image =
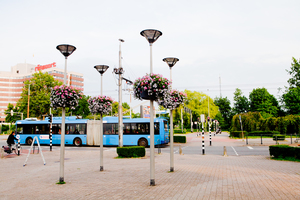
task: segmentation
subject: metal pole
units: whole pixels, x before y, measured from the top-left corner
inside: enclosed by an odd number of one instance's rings
[[[122,80],[121,67],[122,69],[121,60],[121,42],[120,40],[119,49],[119,84],[118,82],[119,90],[119,97],[118,114],[118,122],[119,138],[119,147],[123,147],[123,127],[122,110]]]
[[[154,153],[155,155],[154,142],[154,115],[153,108],[154,110],[153,100],[150,100],[150,186],[155,186],[155,160]],[[152,45],[150,42],[150,76],[153,72],[152,61]]]
[[[59,182],[62,183],[64,182],[64,162],[65,150],[64,146],[65,148],[65,109],[63,106],[62,111],[62,116],[61,133],[61,139],[60,156],[60,175]]]
[[[103,79],[102,81],[103,76],[102,78],[103,75],[101,73],[101,95],[102,97],[103,87]]]
[[[173,129],[173,115],[172,111],[174,110],[170,110],[170,172],[174,172],[174,147],[173,142],[174,144]]]
[[[63,106],[62,111],[62,116],[61,133],[61,139],[60,156],[60,175],[59,182],[62,183],[64,182],[64,166],[65,148],[65,109]],[[66,80],[67,62],[67,58],[65,55],[65,59],[64,76],[64,85],[66,85]]]
[[[30,97],[30,85],[29,83],[28,90],[28,100],[27,113],[27,118],[29,118],[29,105],[30,99],[29,101]]]
[[[50,138],[50,151],[52,151],[52,125],[53,115],[51,114],[48,116],[51,118],[50,127],[49,140]]]
[[[262,137],[262,133],[261,136],[261,144],[263,144]]]
[[[210,143],[210,147],[212,145],[212,141],[211,132],[211,123],[209,122],[208,121],[209,125],[209,131]]]
[[[100,116],[100,171],[103,171],[103,118],[101,113]]]
[[[202,155],[205,155],[205,149],[204,136],[204,130],[203,121],[202,124]]]
[[[183,121],[182,108],[181,109],[181,124],[182,134],[183,132]]]
[[[66,77],[67,71],[67,57],[65,57],[65,61],[64,74],[64,85],[66,85],[66,83],[67,75]]]
[[[193,132],[193,131],[192,124],[193,126],[192,117],[192,111],[190,109],[191,115],[191,132]]]

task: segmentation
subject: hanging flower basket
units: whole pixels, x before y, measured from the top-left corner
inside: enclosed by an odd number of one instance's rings
[[[170,86],[170,81],[167,79],[162,77],[162,75],[158,74],[147,74],[141,78],[138,78],[134,83],[134,97],[141,100],[143,99],[148,100],[155,100],[155,101],[164,97],[168,91]]]
[[[89,108],[91,113],[94,114],[98,114],[96,113],[103,114],[109,114],[112,110],[112,105],[113,101],[110,97],[104,96],[98,96],[96,97],[92,97],[88,99]]]
[[[64,108],[68,107],[72,109],[76,109],[74,108],[78,106],[78,101],[81,97],[82,98],[81,90],[77,88],[70,86],[60,85],[62,86],[56,86],[53,88],[52,89],[50,96],[50,106],[55,109],[56,109],[60,107],[64,107]]]
[[[157,103],[167,109],[173,110],[175,109],[185,102],[187,98],[187,95],[184,93],[176,90],[172,90],[165,95],[163,99],[159,99]]]

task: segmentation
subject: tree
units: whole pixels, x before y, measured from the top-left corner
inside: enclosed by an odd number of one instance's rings
[[[284,102],[284,106],[286,109],[287,114],[300,114],[300,87],[297,87],[293,88],[289,88],[286,92],[286,93],[282,95],[282,101]]]
[[[216,97],[214,101],[215,105],[217,105],[219,108],[219,110],[224,120],[224,124],[221,124],[221,121],[220,124],[223,128],[224,129],[229,129],[231,122],[232,116],[230,104],[230,100],[226,97],[224,98],[220,97]]]
[[[14,105],[9,103],[7,109],[5,111],[6,115],[5,122],[10,123],[16,122],[16,120],[20,120],[21,119],[21,115],[18,115],[14,113],[15,114],[11,115],[11,109],[14,112],[19,112],[19,109],[18,108],[13,106]]]
[[[293,56],[292,59],[291,68],[289,72],[289,70],[285,70],[292,76],[288,81],[288,82],[290,86],[290,88],[300,87],[300,59],[298,62]]]
[[[212,99],[207,95],[201,92],[192,91],[188,90],[186,90],[183,92],[187,94],[187,99],[184,105],[186,107],[192,110],[192,117],[193,117],[192,121],[197,121],[201,114],[203,114],[208,117],[208,105],[209,103],[210,117],[214,118],[219,111],[217,106],[214,104],[213,99]],[[174,124],[178,124],[179,121],[181,124],[181,110],[179,110],[183,107],[178,107],[180,108],[175,109],[174,118]],[[186,127],[190,127],[190,114],[188,113],[183,112],[184,126]]]
[[[261,113],[264,118],[274,116],[274,117],[278,116],[278,113],[280,109],[279,106],[278,102],[275,97],[268,92],[266,88],[256,88],[258,89],[253,89],[249,96],[250,104],[250,111],[255,112],[257,111]]]
[[[17,107],[19,107],[20,112],[24,112],[24,116],[27,116],[28,96],[29,84],[30,86],[30,96],[29,100],[30,100],[29,104],[30,110],[30,117],[40,117],[44,114],[49,113],[50,107],[50,93],[52,88],[57,85],[62,85],[62,82],[55,80],[52,76],[47,73],[43,73],[40,71],[35,73],[34,73],[32,78],[30,80],[26,80],[24,83],[24,87],[20,98],[17,103]]]
[[[83,95],[81,99],[79,99],[78,104],[79,105],[75,108],[76,109],[72,111],[72,114],[78,116],[83,116],[81,117],[86,118],[89,114],[90,116],[90,111],[88,107],[89,105],[87,100],[91,97],[89,96]]]
[[[288,115],[289,114],[300,114],[300,59],[298,62],[293,56],[291,66],[290,72],[289,70],[285,70],[292,76],[287,82],[289,83],[289,87],[287,89],[287,86],[285,92],[282,96],[281,101],[284,105],[283,105]]]
[[[249,102],[247,98],[248,97],[242,96],[242,91],[238,88],[236,88],[236,91],[234,93],[234,105],[232,111],[233,109],[233,114],[245,113],[249,111]]]

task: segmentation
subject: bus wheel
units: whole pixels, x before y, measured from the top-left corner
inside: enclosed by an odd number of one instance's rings
[[[148,142],[147,139],[143,138],[141,138],[140,140],[139,138],[138,145],[138,146],[142,146],[147,147],[148,146]]]
[[[26,139],[26,143],[27,145],[31,145],[33,141],[34,140],[30,137]]]
[[[75,146],[81,146],[82,142],[80,138],[75,138],[73,142]]]

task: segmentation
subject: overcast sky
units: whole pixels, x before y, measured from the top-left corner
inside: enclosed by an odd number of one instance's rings
[[[110,96],[118,102],[118,93],[112,69],[119,66],[119,38],[126,40],[122,45],[122,63],[126,78],[133,80],[150,72],[150,63],[149,44],[139,33],[145,29],[159,29],[163,34],[153,45],[153,71],[169,79],[170,75],[168,65],[161,60],[166,57],[177,57],[180,61],[173,67],[173,88],[180,90],[185,89],[207,93],[212,98],[221,96],[228,97],[233,104],[233,94],[236,88],[240,88],[246,97],[255,88],[267,88],[270,93],[278,97],[277,88],[286,86],[289,76],[285,70],[290,68],[292,56],[299,59],[300,55],[300,0],[243,0],[205,0],[154,0],[150,1],[134,0],[116,0],[106,1],[95,0],[73,1],[55,0],[48,1],[32,0],[0,0],[0,71],[10,71],[10,67],[23,62],[43,65],[56,62],[58,68],[64,68],[64,57],[55,47],[60,44],[70,44],[76,46],[77,50],[68,58],[68,70],[84,74],[84,94],[92,96],[100,95],[100,74],[94,69],[94,65],[104,64],[110,66],[109,70],[103,75],[104,89],[103,94]],[[123,100],[129,103],[129,96],[127,92],[123,92]],[[140,101],[134,100],[131,105],[137,105]],[[221,76],[221,93],[219,82]]]

